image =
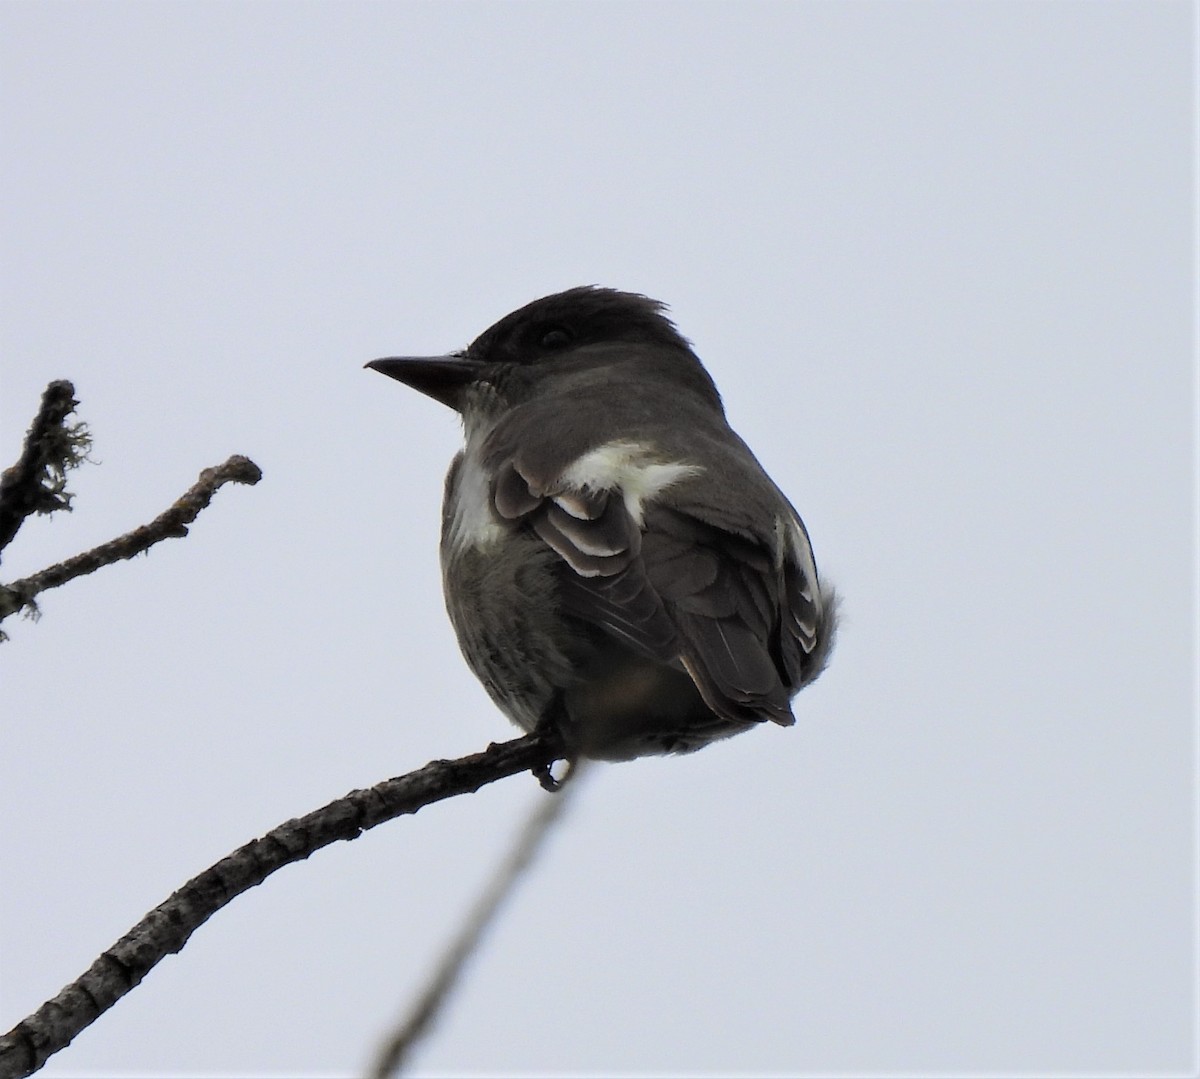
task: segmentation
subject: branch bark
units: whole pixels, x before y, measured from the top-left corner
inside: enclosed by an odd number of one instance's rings
[[[187,536],[189,526],[210,503],[216,491],[229,482],[253,485],[263,478],[261,470],[247,457],[234,455],[222,464],[202,471],[198,480],[167,510],[150,522],[104,544],[0,588],[0,621],[22,608],[36,609],[35,598],[41,592],[53,588],[119,560],[132,558],[165,539]]]
[[[38,1070],[53,1055],[139,983],[161,959],[182,949],[194,931],[223,906],[285,865],[305,859],[314,852],[337,841],[354,839],[370,828],[401,815],[415,813],[425,805],[461,794],[472,793],[488,783],[527,770],[539,774],[564,755],[557,737],[544,732],[489,746],[486,751],[451,761],[434,761],[411,773],[385,781],[367,790],[356,790],[307,815],[286,822],[259,838],[249,842],[188,882],[103,953],[83,975],[0,1039],[0,1079],[19,1079]]]

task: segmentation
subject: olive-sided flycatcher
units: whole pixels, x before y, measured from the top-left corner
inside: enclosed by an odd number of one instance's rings
[[[500,320],[461,352],[439,357],[379,359],[367,364],[454,409],[462,416],[466,442],[446,477],[440,557],[447,608],[465,658],[501,710],[526,732],[553,723],[572,754],[609,760],[691,750],[764,722],[792,725],[791,698],[822,671],[831,650],[836,618],[834,593],[819,580],[807,531],[793,507],[726,421],[719,393],[700,361],[656,300],[599,287],[580,287],[534,301]]]

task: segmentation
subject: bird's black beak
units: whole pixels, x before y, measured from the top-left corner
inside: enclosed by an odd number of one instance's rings
[[[364,366],[396,379],[457,411],[461,411],[464,393],[468,385],[477,379],[488,365],[481,361],[461,356],[448,355],[432,357],[400,357],[375,359]]]

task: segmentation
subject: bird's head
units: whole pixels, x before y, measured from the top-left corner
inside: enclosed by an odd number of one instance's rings
[[[594,286],[583,286],[538,299],[507,315],[477,337],[465,350],[441,356],[383,358],[365,365],[391,377],[462,413],[482,396],[472,388],[487,389],[486,397],[507,407],[536,395],[547,383],[574,375],[593,377],[607,369],[632,363],[649,376],[667,369],[721,406],[714,385],[685,340],[665,313],[665,305],[646,296]]]

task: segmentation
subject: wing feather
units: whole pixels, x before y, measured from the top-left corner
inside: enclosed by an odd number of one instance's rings
[[[533,482],[512,458],[499,466],[491,493],[499,516],[526,525],[563,559],[559,592],[564,612],[608,634],[642,654],[686,670],[709,708],[719,717],[739,723],[768,720],[784,725],[793,723],[790,696],[819,671],[827,646],[819,638],[832,625],[830,612],[823,611],[821,593],[786,544],[730,530],[699,518],[691,504],[688,512],[655,499],[639,506],[640,521],[635,520],[621,491]]]

